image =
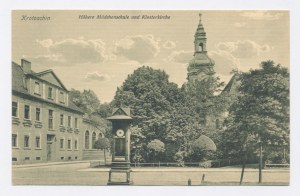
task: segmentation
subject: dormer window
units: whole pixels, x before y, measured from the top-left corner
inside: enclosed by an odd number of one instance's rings
[[[53,88],[52,87],[48,87],[48,99],[53,99]]]
[[[38,95],[42,94],[40,92],[40,83],[39,82],[35,82],[34,93]]]
[[[60,91],[59,98],[59,102],[61,103],[65,103],[65,99],[64,92],[62,91]]]

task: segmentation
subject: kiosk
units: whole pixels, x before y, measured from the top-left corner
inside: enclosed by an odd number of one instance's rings
[[[130,175],[131,171],[130,162],[130,135],[129,126],[132,120],[130,116],[130,108],[114,108],[111,117],[106,119],[112,122],[112,133],[113,137],[112,154],[112,164],[111,168],[109,172],[109,176],[108,185],[128,185],[133,184],[133,182]]]

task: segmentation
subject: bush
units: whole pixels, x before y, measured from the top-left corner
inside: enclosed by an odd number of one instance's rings
[[[199,165],[199,167],[204,168],[211,168],[212,166],[212,161],[203,161],[205,162],[200,162]]]

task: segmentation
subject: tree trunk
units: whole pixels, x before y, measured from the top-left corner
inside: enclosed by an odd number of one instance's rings
[[[245,167],[246,163],[245,158],[243,158],[242,166],[242,170],[240,180],[240,186],[242,184],[243,180]]]
[[[260,150],[259,165],[259,183],[262,183],[262,163],[263,165],[262,160],[262,144],[260,144]]]
[[[106,166],[106,149],[104,147],[104,166]]]

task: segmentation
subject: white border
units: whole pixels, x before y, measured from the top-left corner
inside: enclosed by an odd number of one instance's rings
[[[3,195],[22,195],[25,191],[32,196],[38,195],[88,195],[86,194],[95,195],[105,194],[114,195],[127,195],[131,194],[144,195],[166,195],[170,193],[173,195],[239,195],[247,196],[258,195],[270,195],[274,196],[281,195],[300,195],[300,141],[300,131],[296,129],[300,126],[298,118],[300,109],[299,96],[300,89],[297,85],[299,82],[300,66],[298,54],[300,50],[299,30],[300,0],[294,0],[222,0],[151,0],[147,1],[139,0],[112,0],[108,1],[92,0],[50,0],[46,1],[36,0],[13,0],[9,1],[1,0],[0,9],[0,24],[1,30],[0,37],[1,59],[2,68],[0,74],[0,85],[1,99],[0,104],[1,118],[1,127],[0,138],[11,138],[11,44],[11,10],[16,9],[36,9],[101,10],[105,9],[112,10],[118,10],[122,9],[133,10],[149,10],[153,9],[164,10],[236,10],[240,9],[255,10],[263,9],[268,10],[290,10],[291,44],[291,63],[290,67],[291,73],[291,173],[290,186],[278,187],[273,186],[269,187],[165,187],[98,187],[70,186],[66,187],[62,186],[11,186],[11,144],[10,139],[2,139],[0,143],[1,154],[6,156],[1,156],[0,169],[0,190]]]

